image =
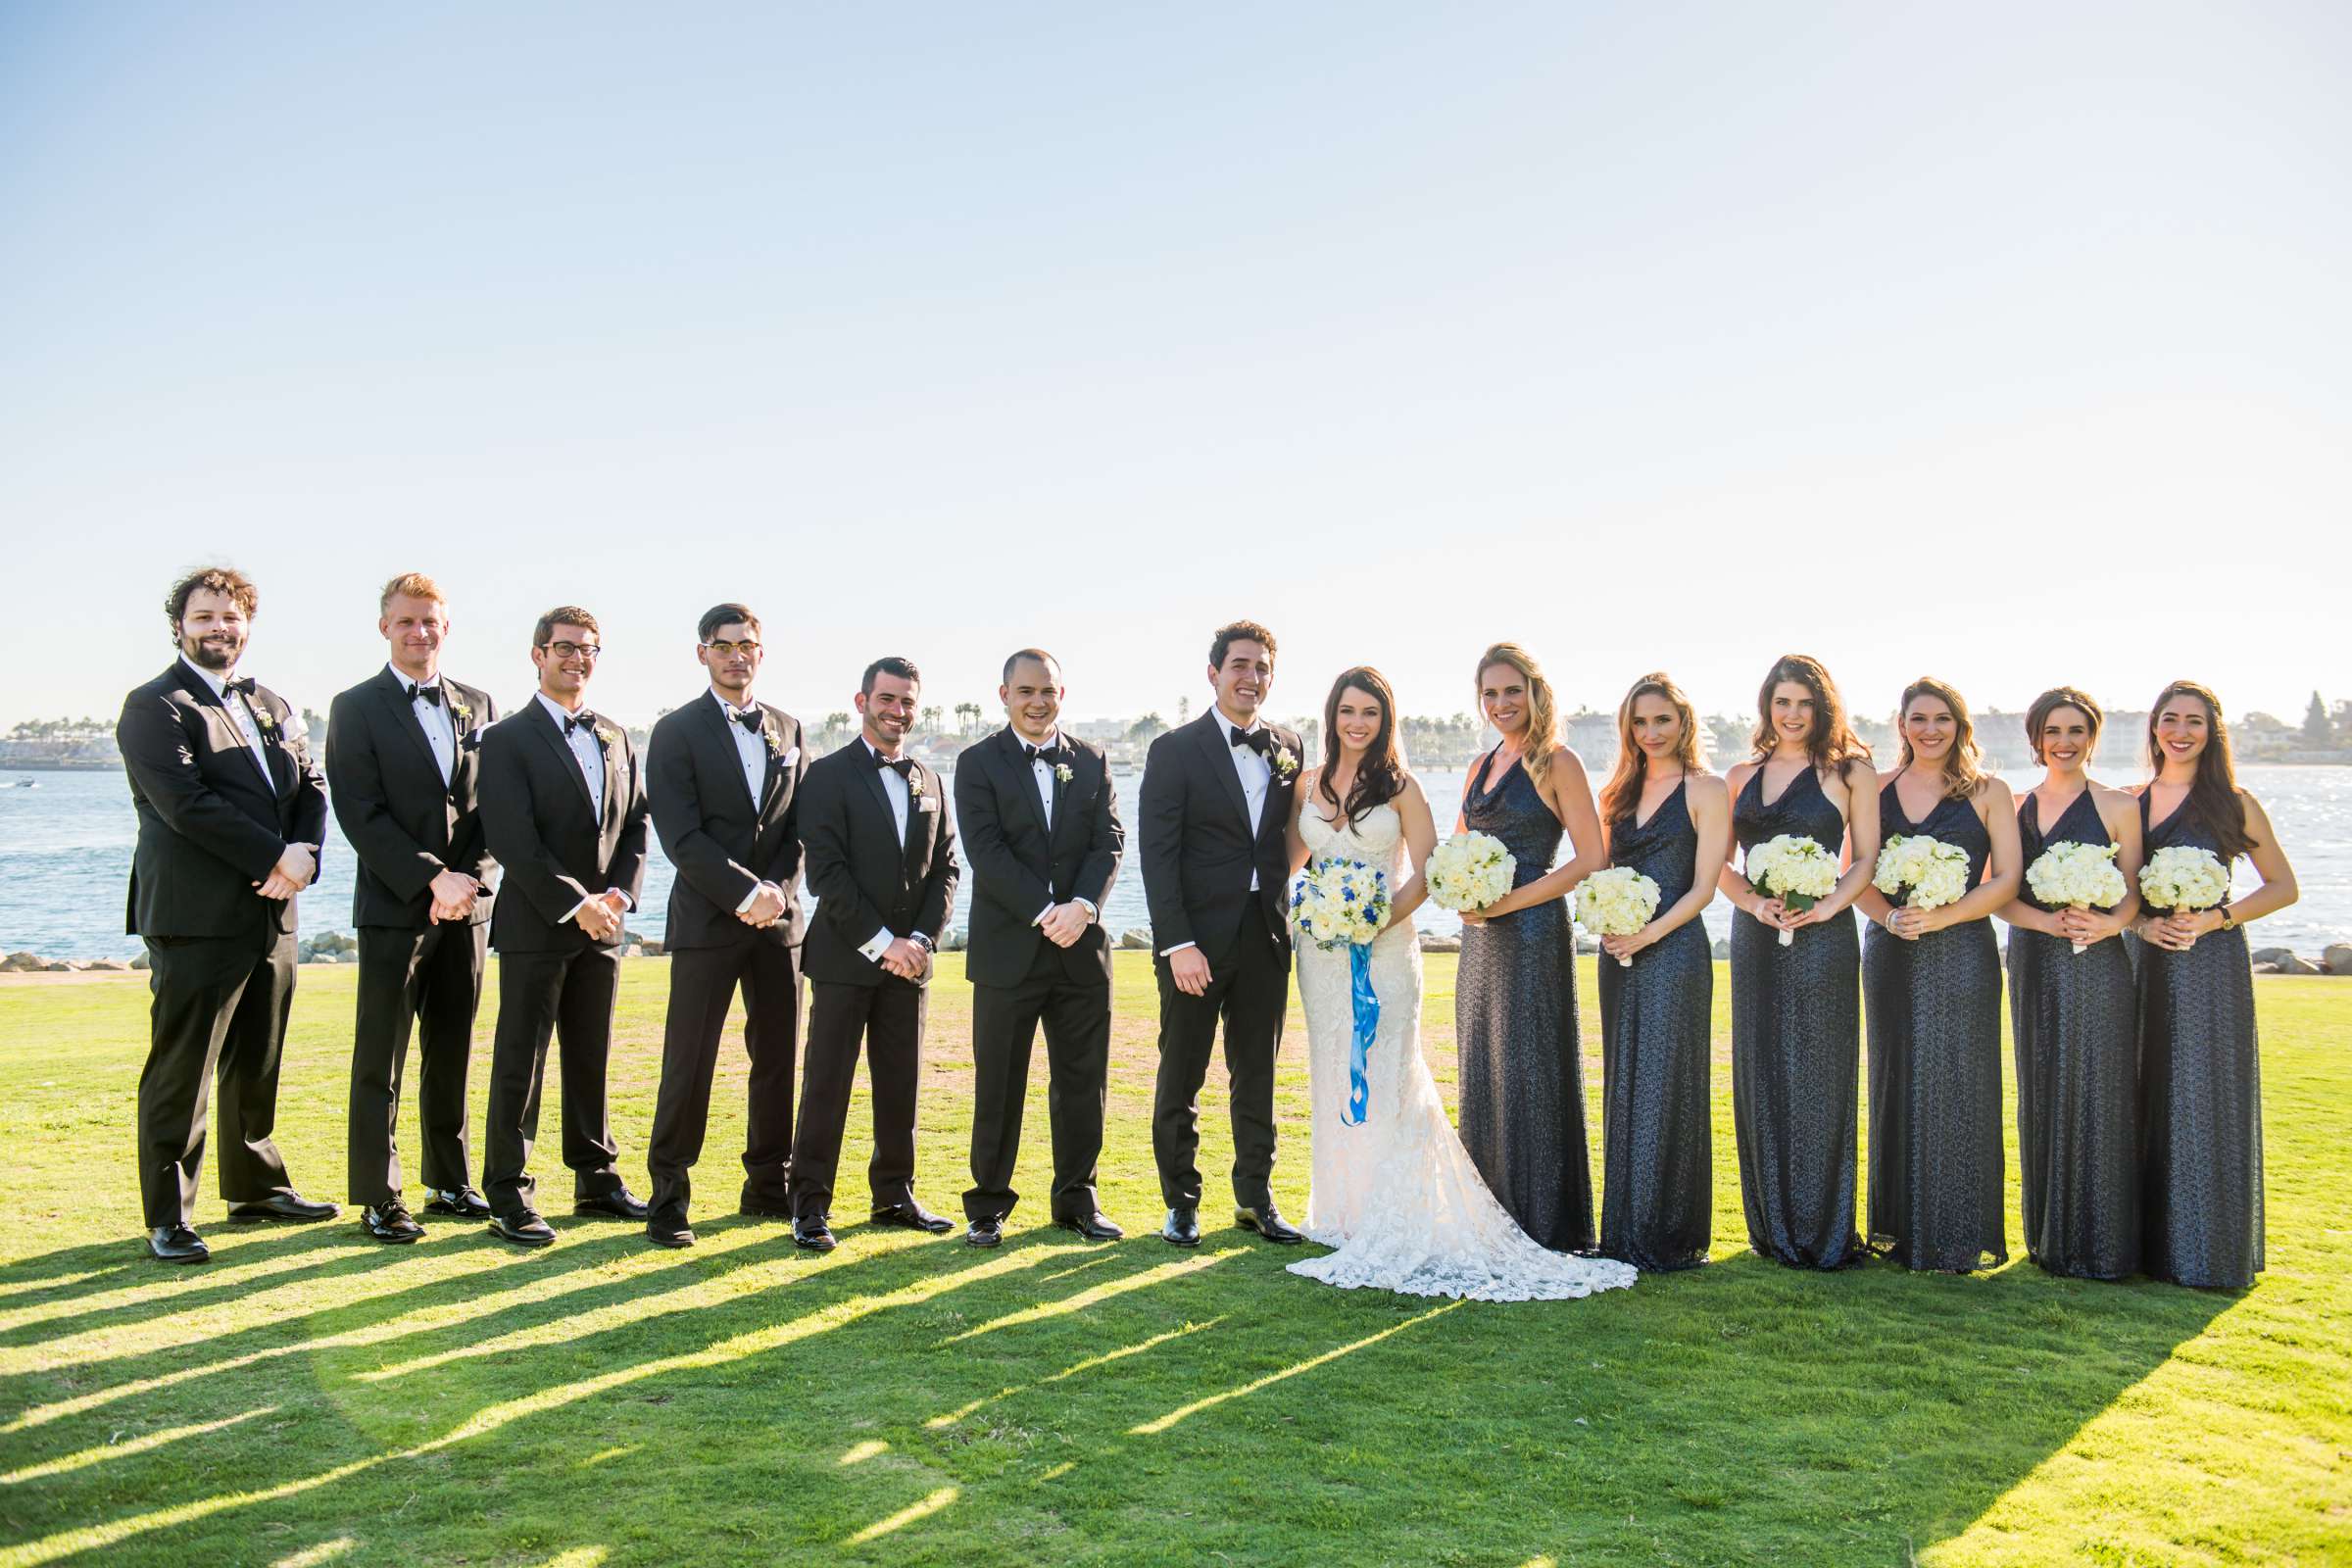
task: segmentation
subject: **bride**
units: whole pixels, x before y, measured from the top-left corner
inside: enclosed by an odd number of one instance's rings
[[[1289,1268],[1338,1287],[1498,1300],[1575,1298],[1635,1283],[1636,1271],[1625,1263],[1548,1251],[1526,1235],[1488,1191],[1449,1121],[1419,1046],[1422,967],[1411,915],[1427,894],[1421,871],[1436,844],[1432,812],[1396,747],[1393,690],[1377,669],[1358,667],[1341,674],[1325,704],[1324,760],[1295,790],[1290,841],[1293,867],[1327,858],[1362,861],[1385,873],[1392,898],[1390,921],[1371,945],[1369,970],[1379,1017],[1367,1058],[1368,1102],[1358,1122],[1349,1123],[1349,1055],[1355,1028],[1350,953],[1297,944],[1298,985],[1308,1030],[1312,1122],[1310,1194],[1304,1229],[1310,1239],[1337,1250]],[[1415,872],[1401,877],[1408,849]]]

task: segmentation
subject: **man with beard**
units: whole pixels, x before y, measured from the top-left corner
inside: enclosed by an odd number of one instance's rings
[[[210,1250],[190,1223],[207,1133],[207,1082],[219,1077],[220,1130],[220,1184],[232,1220],[324,1221],[339,1210],[297,1194],[272,1137],[281,1054],[296,975],[296,895],[315,879],[327,812],[325,790],[298,717],[283,698],[235,673],[259,601],[254,584],[232,568],[195,570],[173,585],[165,605],[178,653],[171,667],[127,695],[116,729],[138,821],[128,901],[128,931],[145,939],[150,963],[151,1046],[137,1091],[139,1175],[150,1251],[166,1262],[204,1262]]]

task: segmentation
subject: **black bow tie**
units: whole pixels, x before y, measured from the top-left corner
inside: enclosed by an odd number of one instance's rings
[[[253,677],[230,677],[223,681],[223,695],[232,694],[240,694],[249,698],[253,696],[256,690],[256,681]]]
[[[887,758],[875,753],[875,761],[878,768],[887,768],[897,771],[903,779],[908,777],[914,765],[914,760],[908,757]]]
[[[747,710],[730,710],[734,721],[741,725],[746,731],[756,735],[762,731],[764,716],[763,711],[755,707]]]
[[[1230,731],[1232,748],[1249,748],[1263,757],[1268,755],[1272,742],[1271,732],[1262,727],[1247,731],[1236,729]]]
[[[564,734],[567,741],[576,733],[585,729],[593,734],[599,719],[593,712],[583,710],[579,713],[565,716]]]
[[[1058,743],[1045,747],[1038,747],[1023,742],[1022,750],[1025,756],[1032,763],[1043,762],[1050,766],[1057,766],[1062,762],[1064,754]]]
[[[409,699],[413,703],[420,700],[431,706],[440,706],[444,700],[442,688],[435,682],[431,685],[409,684],[406,689]]]

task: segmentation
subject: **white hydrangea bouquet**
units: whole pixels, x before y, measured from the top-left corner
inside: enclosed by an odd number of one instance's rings
[[[1479,910],[1494,903],[1512,890],[1517,861],[1499,840],[1486,833],[1473,831],[1451,836],[1433,852],[1423,872],[1432,900],[1442,907],[1458,912]]]
[[[1620,866],[1603,869],[1587,877],[1578,889],[1575,919],[1588,930],[1601,936],[1630,936],[1642,930],[1656,913],[1661,894],[1656,881],[1633,868]],[[1631,955],[1618,957],[1621,966],[1631,968]]]
[[[1839,876],[1837,858],[1814,838],[1784,833],[1746,851],[1744,872],[1749,881],[1791,909],[1801,912],[1808,909],[1835,891]],[[1781,946],[1791,946],[1794,933],[1785,928],[1778,933]]]
[[[1889,898],[1915,908],[1931,909],[1957,903],[1968,891],[1969,858],[1964,848],[1927,835],[1899,835],[1888,839],[1880,852],[1872,885]]]
[[[2160,848],[2140,869],[2138,881],[2142,898],[2150,907],[2180,912],[2210,908],[2224,903],[2230,889],[2230,870],[2213,852],[2199,847],[2182,845]]]
[[[1291,888],[1290,920],[1296,932],[1325,951],[1370,944],[1384,929],[1391,904],[1385,873],[1361,860],[1332,858],[1312,863],[1295,878]]]
[[[2051,907],[2111,908],[2123,899],[2127,891],[2123,874],[2115,862],[2117,845],[2097,846],[2074,842],[2064,842],[2047,847],[2027,870],[2027,885],[2036,900]],[[2074,954],[2084,953],[2087,943],[2072,943]]]

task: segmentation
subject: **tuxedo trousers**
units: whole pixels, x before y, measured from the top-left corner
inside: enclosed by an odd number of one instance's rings
[[[218,1161],[220,1196],[232,1205],[294,1192],[272,1135],[283,1042],[295,985],[296,938],[270,928],[237,938],[148,937],[152,1045],[137,1085],[136,1121],[142,1209],[147,1228],[191,1223],[208,1130],[208,1094],[217,1079],[221,1139]]]
[[[927,989],[886,973],[874,986],[811,981],[802,1099],[791,1156],[790,1183],[792,1212],[798,1218],[829,1214],[855,1073],[862,1042],[869,1068],[873,1146],[868,1175],[875,1209],[912,1202],[917,1091]]]
[[[704,1149],[720,1039],[739,984],[746,1004],[745,1042],[751,1064],[741,1204],[775,1214],[789,1213],[789,1180],[802,985],[799,951],[778,941],[757,939],[726,947],[671,950],[670,981],[661,1079],[649,1150],[653,1211],[671,1208],[683,1219],[691,1197],[691,1170]]]
[[[571,952],[500,954],[500,1009],[494,1034],[483,1171],[483,1195],[497,1214],[511,1219],[535,1206],[536,1187],[527,1167],[538,1134],[545,1064],[552,1034],[560,1052],[564,1162],[574,1174],[574,1198],[605,1197],[622,1188],[608,1113],[607,1073],[619,968],[617,948],[594,947]]]
[[[1235,1153],[1231,1179],[1237,1202],[1250,1208],[1268,1203],[1276,1147],[1273,1096],[1276,1064],[1289,999],[1289,955],[1278,946],[1259,899],[1250,901],[1234,952],[1214,969],[1204,996],[1193,997],[1176,988],[1168,956],[1154,958],[1160,999],[1159,1056],[1152,1124],[1153,1150],[1165,1202],[1171,1208],[1200,1206],[1203,1182],[1197,1161],[1200,1141],[1198,1098],[1222,1022]]]
[[[488,923],[441,921],[422,929],[381,926],[359,927],[359,972],[347,1129],[347,1192],[353,1204],[380,1205],[401,1200],[405,1177],[395,1136],[412,1030],[418,1042],[417,1102],[422,1180],[429,1190],[458,1190],[471,1186],[466,1098],[474,1020],[477,1016],[487,946]]]
[[[1073,959],[1066,951],[1044,941],[1028,974],[1015,986],[974,985],[972,1002],[975,1097],[970,1159],[973,1185],[962,1197],[968,1219],[1007,1215],[1019,1200],[1011,1184],[1021,1135],[1029,1068],[1036,1032],[1043,1023],[1049,1063],[1048,1094],[1054,1175],[1049,1210],[1054,1219],[1090,1217],[1097,1209],[1096,1180],[1104,1123],[1111,1003],[1109,979],[1092,958]]]

